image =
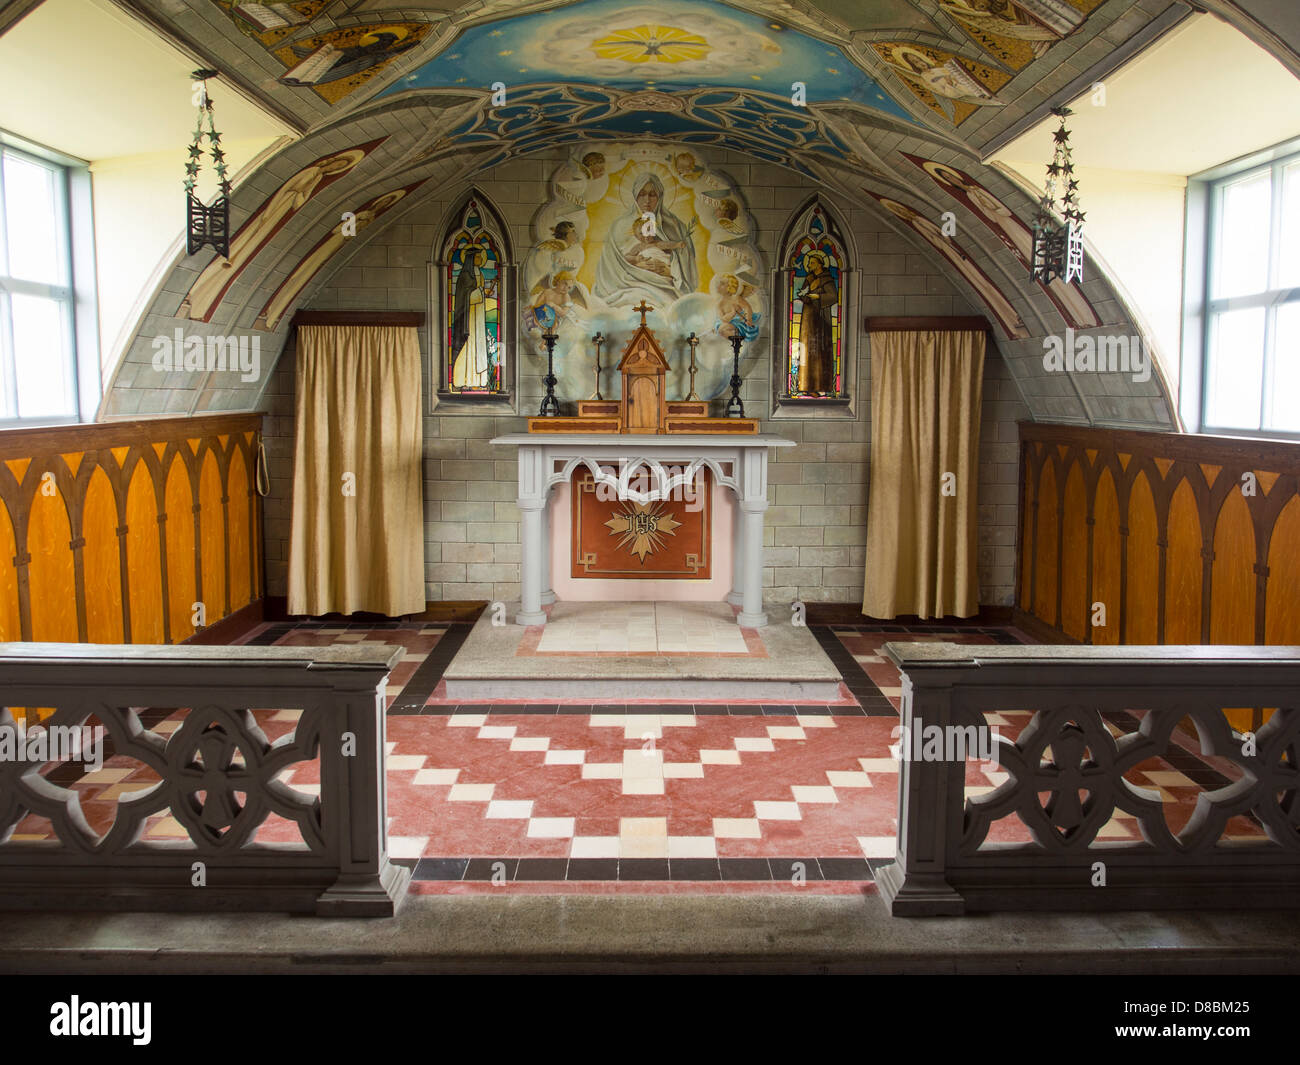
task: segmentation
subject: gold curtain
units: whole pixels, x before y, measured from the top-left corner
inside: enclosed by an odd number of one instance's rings
[[[411,326],[300,326],[297,331],[296,448],[287,610],[292,614],[374,612],[396,617],[425,609],[422,455],[421,368],[417,330]]]
[[[972,331],[872,332],[871,337],[871,452],[865,584],[863,613],[881,619],[911,613],[921,618],[974,615],[978,610],[977,524],[978,450],[985,333]]]

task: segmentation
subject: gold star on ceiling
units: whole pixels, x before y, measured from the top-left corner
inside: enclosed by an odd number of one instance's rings
[[[659,25],[642,25],[636,27],[618,30],[593,42],[591,48],[599,57],[633,63],[657,62],[672,63],[705,58],[711,50],[706,38],[675,27]]]

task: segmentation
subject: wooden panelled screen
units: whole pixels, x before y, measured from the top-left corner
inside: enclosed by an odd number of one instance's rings
[[[0,641],[176,644],[262,597],[262,537],[256,472],[261,416],[242,414],[0,432]]]

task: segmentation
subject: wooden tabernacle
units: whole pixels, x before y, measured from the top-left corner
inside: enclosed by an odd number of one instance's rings
[[[653,333],[646,324],[646,314],[654,309],[643,300],[635,309],[642,318],[624,349],[618,368],[621,375],[621,398],[616,400],[579,400],[577,417],[530,417],[529,433],[685,434],[718,433],[757,434],[759,426],[758,419],[710,417],[706,401],[666,400],[666,376],[669,364]]]

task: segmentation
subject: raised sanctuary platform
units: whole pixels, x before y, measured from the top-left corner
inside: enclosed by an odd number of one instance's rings
[[[563,602],[551,606],[546,626],[494,625],[491,611],[485,612],[443,674],[447,698],[464,700],[557,699],[625,702],[640,699],[690,702],[714,699],[800,703],[829,703],[841,700],[841,676],[807,627],[784,622],[756,629],[737,626],[734,608],[725,603],[691,602]]]

